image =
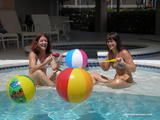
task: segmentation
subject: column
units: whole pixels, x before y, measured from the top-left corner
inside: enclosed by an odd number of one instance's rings
[[[155,31],[157,35],[160,35],[160,8],[158,9],[157,7],[156,14],[156,18],[155,16],[156,19],[155,24],[155,28],[156,30]]]
[[[107,29],[107,4],[106,0],[96,0],[96,6],[95,21],[95,31],[98,32],[106,32],[107,31],[106,27]]]

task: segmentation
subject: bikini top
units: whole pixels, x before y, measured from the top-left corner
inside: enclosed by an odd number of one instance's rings
[[[38,58],[37,60],[37,64],[41,64],[40,60]],[[44,67],[43,65],[43,68],[47,68],[48,66],[48,65],[47,63]]]

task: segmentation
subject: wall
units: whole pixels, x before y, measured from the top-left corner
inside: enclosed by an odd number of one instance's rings
[[[44,14],[53,15],[57,15],[57,6],[56,8],[57,3],[56,2],[58,1],[54,0],[15,0],[15,8],[18,15],[21,20],[24,21],[25,15],[28,14]]]
[[[14,9],[15,6],[14,1],[15,0],[0,0],[0,9]]]
[[[157,8],[156,17],[156,23],[155,21],[156,25],[155,23],[156,30],[155,31],[157,35],[160,35],[160,9],[158,10]]]

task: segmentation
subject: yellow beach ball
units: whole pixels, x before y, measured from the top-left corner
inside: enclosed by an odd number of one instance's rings
[[[36,90],[36,88],[34,84],[32,79],[29,77],[25,75],[19,75],[15,76],[8,81],[7,86],[7,92],[10,98],[14,101],[18,103],[23,103],[27,102],[31,100],[35,94]]]

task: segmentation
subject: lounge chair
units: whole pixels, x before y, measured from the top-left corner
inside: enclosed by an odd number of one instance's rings
[[[4,33],[6,34],[1,34],[2,40],[3,49],[4,48],[6,48],[6,44],[4,44],[10,41],[16,41],[16,45],[18,49],[19,48],[19,44],[18,35],[14,33]]]
[[[26,46],[25,45],[25,41],[29,41],[29,40],[31,41],[36,37],[38,33],[34,32],[32,32],[22,31],[19,21],[19,19],[18,18],[15,10],[0,10],[0,19],[4,27],[7,31],[9,33],[7,33],[3,35],[3,39],[4,41],[8,41],[13,40],[13,36],[15,38],[17,37],[18,39],[18,35],[17,35],[18,33],[21,37],[22,41],[22,47]],[[19,39],[17,40],[16,38],[15,40],[17,43],[17,47],[20,47],[18,46],[19,44]]]
[[[48,15],[46,14],[34,14],[30,15],[32,16],[33,23],[35,27],[35,32],[43,32],[49,35],[51,39],[53,36],[56,36],[57,41],[59,41],[59,32],[57,28],[55,27],[57,26],[51,26],[50,20]]]
[[[64,37],[66,40],[69,39],[70,27],[70,23],[74,21],[69,20],[69,17],[67,16],[50,16],[51,26],[56,26],[59,31],[61,34],[60,36]]]

